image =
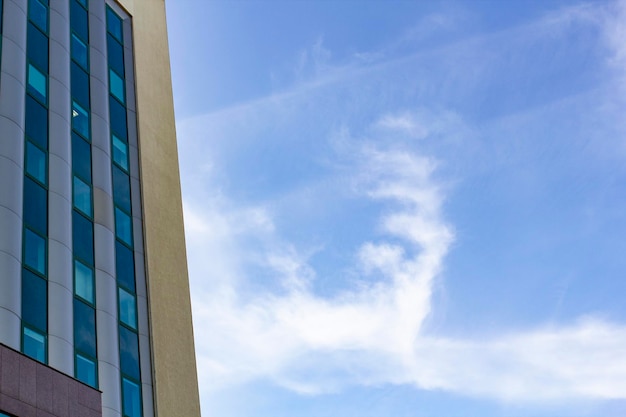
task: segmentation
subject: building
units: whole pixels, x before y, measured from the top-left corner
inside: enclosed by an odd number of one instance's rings
[[[18,417],[59,416],[195,417],[200,415],[187,271],[164,0],[0,0],[0,414]]]

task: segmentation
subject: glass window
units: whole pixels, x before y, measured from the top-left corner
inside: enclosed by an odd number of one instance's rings
[[[113,68],[116,72],[122,76],[125,74],[124,69],[124,54],[122,45],[114,38],[109,34],[107,34],[107,59],[110,67]]]
[[[90,107],[89,96],[90,96],[89,89],[89,77],[87,73],[74,62],[71,62],[71,93],[73,98],[82,106],[87,109]]]
[[[131,220],[130,216],[118,208],[116,206],[115,211],[116,237],[122,241],[132,247],[132,227]]]
[[[91,307],[78,299],[74,298],[74,343],[76,349],[92,357],[96,357],[96,339],[95,316],[95,310]]]
[[[47,183],[46,182],[46,175],[47,171],[46,166],[46,154],[36,146],[29,141],[26,141],[26,172],[31,176],[39,181],[43,184]]]
[[[92,304],[94,303],[93,272],[91,268],[76,259],[74,262],[75,294],[80,297]]]
[[[30,326],[43,332],[47,331],[47,285],[46,280],[23,268],[22,291],[22,319]]]
[[[134,329],[136,329],[136,308],[135,297],[131,294],[121,288],[118,288],[119,300],[119,313],[120,321],[125,324]]]
[[[109,77],[110,93],[120,101],[120,102],[125,103],[124,80],[117,75],[114,70],[109,70]]]
[[[122,22],[119,16],[111,9],[107,7],[107,28],[108,32],[112,34],[118,40],[123,43],[122,30]]]
[[[126,417],[141,417],[140,399],[141,397],[139,385],[123,377],[122,383],[123,399],[123,415]]]
[[[81,39],[87,44],[89,40],[88,31],[88,19],[87,10],[80,5],[77,0],[70,0],[70,23],[72,31],[74,31],[80,39]]]
[[[48,59],[49,54],[48,49],[48,37],[44,34],[31,23],[29,22],[27,32],[27,53],[28,59],[38,66],[42,71],[48,72]]]
[[[88,69],[88,52],[87,45],[82,41],[72,32],[71,39],[71,57],[80,65],[85,69]]]
[[[47,234],[47,194],[46,190],[34,181],[27,177],[24,177],[24,222],[32,229],[44,235]]]
[[[72,103],[72,127],[76,132],[80,134],[84,137],[88,139],[90,138],[89,133],[89,115],[87,111],[83,108],[74,100]]]
[[[93,265],[93,226],[92,222],[76,211],[73,211],[73,248],[75,256],[83,260],[89,265]]]
[[[46,342],[46,336],[36,331],[26,327],[23,327],[23,353],[41,362],[45,362]]]
[[[48,146],[48,114],[47,109],[32,97],[28,94],[26,97],[26,122],[25,120],[26,135],[41,147],[42,149],[47,150]]]
[[[128,171],[128,149],[127,144],[113,134],[113,159],[115,163],[116,163],[125,170]]]
[[[77,134],[72,133],[72,162],[73,170],[76,175],[90,183],[91,181],[91,149],[90,144]]]
[[[46,103],[47,95],[47,77],[30,63],[28,66],[28,89],[31,94],[35,97],[41,100],[42,103]]]
[[[127,137],[126,111],[125,107],[116,100],[110,98],[109,101],[110,112],[111,126],[112,132],[120,138],[126,141]]]
[[[137,334],[123,326],[119,325],[120,351],[120,365],[122,373],[136,379],[139,379],[139,351]]]
[[[113,191],[114,203],[125,211],[129,212],[131,211],[130,188],[130,183],[129,176],[121,170],[116,166],[112,166],[113,182]]]
[[[118,241],[116,243],[116,272],[118,284],[124,286],[134,292],[135,288],[134,262],[133,253],[130,249]]]
[[[28,5],[28,16],[31,21],[36,25],[45,33],[47,33],[47,24],[48,20],[47,15],[47,7],[37,0],[29,0]]]
[[[95,361],[89,359],[79,354],[76,354],[76,378],[81,381],[93,387],[96,387],[96,366]]]
[[[74,207],[78,209],[88,216],[92,216],[91,189],[90,185],[87,184],[80,179],[74,175],[74,191],[73,199]]]
[[[24,264],[43,275],[46,275],[46,240],[42,237],[25,227],[24,232]]]

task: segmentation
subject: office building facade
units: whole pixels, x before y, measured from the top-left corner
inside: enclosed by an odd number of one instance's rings
[[[0,0],[0,415],[20,417],[46,415],[61,416],[200,416],[186,260],[164,0]]]

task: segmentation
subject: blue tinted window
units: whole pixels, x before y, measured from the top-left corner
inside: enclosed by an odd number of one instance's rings
[[[123,42],[122,27],[122,22],[119,16],[109,8],[107,6],[107,29],[109,33],[110,33],[117,39],[121,42]]]
[[[126,171],[128,171],[128,149],[127,144],[117,137],[114,134],[112,139],[113,147],[113,158],[114,162],[124,169]]]
[[[123,415],[126,417],[141,417],[141,408],[140,404],[141,396],[139,385],[123,377],[122,383],[123,403]]]
[[[119,326],[120,348],[120,365],[122,373],[132,378],[139,379],[139,356],[138,339],[137,334],[128,329],[123,326]]]
[[[94,361],[83,356],[79,354],[76,354],[76,378],[84,383],[93,387],[96,387],[97,378],[96,373],[96,365]]]
[[[91,182],[91,149],[90,144],[78,135],[74,133],[72,135],[72,164],[74,173],[87,182]]]
[[[22,293],[22,319],[30,326],[43,332],[47,331],[47,282],[42,278],[23,268]]]
[[[127,140],[126,108],[116,100],[110,98],[109,101],[110,113],[111,125],[112,133],[118,136],[120,139]]]
[[[47,194],[46,190],[28,177],[24,177],[24,222],[32,229],[44,235],[47,234]]]
[[[116,242],[116,271],[118,284],[130,289],[133,293],[135,290],[134,260],[132,251],[124,245],[119,242]]]
[[[23,353],[41,362],[45,362],[46,342],[46,336],[36,331],[26,327],[23,327]]]
[[[90,138],[89,131],[89,113],[74,100],[72,103],[72,127],[76,132],[80,134],[84,137],[88,139]]]
[[[136,329],[136,305],[134,296],[123,289],[119,287],[118,291],[119,297],[118,296],[119,304],[119,317],[121,322],[125,324],[134,329]]]
[[[46,241],[43,237],[26,228],[24,230],[24,264],[43,275],[46,275]]]
[[[48,37],[45,35],[31,23],[28,24],[27,39],[27,55],[30,61],[32,62],[43,71],[47,73],[48,71],[48,57],[49,53],[48,48]]]
[[[47,76],[40,71],[31,64],[28,64],[28,91],[35,97],[39,99],[42,103],[46,103],[47,97]]]
[[[28,5],[28,16],[31,21],[40,28],[43,32],[47,33],[47,24],[48,20],[47,13],[47,7],[38,0],[29,0]]]
[[[124,57],[123,46],[114,38],[109,34],[107,34],[107,59],[110,67],[114,69],[116,72],[122,76],[124,76]]]
[[[87,184],[80,179],[74,175],[73,188],[73,199],[74,207],[81,211],[85,214],[91,217],[92,215],[91,189],[90,185]]]
[[[90,106],[89,96],[90,98],[89,89],[89,77],[87,73],[79,66],[75,62],[71,62],[71,92],[72,96],[83,108],[88,109]]]
[[[43,149],[47,151],[48,143],[48,114],[47,109],[29,95],[27,95],[26,98],[26,122],[25,120],[26,135]]]
[[[74,31],[80,39],[82,39],[85,43],[89,43],[88,28],[88,15],[86,10],[75,0],[70,0],[70,23],[72,31]]]
[[[113,181],[113,187],[114,201],[116,205],[128,212],[131,212],[130,185],[129,176],[121,170],[115,165],[112,167]]]
[[[46,182],[47,166],[46,158],[46,154],[40,149],[29,141],[26,141],[26,172],[31,176],[39,181],[43,184],[47,183]]]
[[[90,356],[94,357],[96,356],[95,311],[92,307],[77,299],[74,299],[74,343],[76,349]]]
[[[77,35],[73,33],[71,36],[71,55],[74,60],[84,68],[88,70],[88,50],[87,46],[84,42],[80,40]]]
[[[132,227],[131,220],[130,216],[118,208],[116,206],[115,211],[115,215],[116,237],[130,246],[132,246]]]
[[[75,259],[74,264],[75,290],[75,294],[80,297],[92,304],[94,303],[94,289],[93,270],[89,267],[81,262]]]
[[[92,222],[76,211],[73,211],[73,248],[75,256],[81,259],[90,265],[93,265],[93,226]]]
[[[109,75],[110,73],[109,79],[110,93],[120,101],[120,102],[125,103],[125,97],[124,80],[117,75],[114,70],[109,70]]]

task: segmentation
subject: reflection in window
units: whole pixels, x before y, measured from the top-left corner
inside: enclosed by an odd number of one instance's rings
[[[43,275],[45,275],[46,271],[45,259],[46,245],[45,239],[27,228],[24,228],[24,264]]]
[[[139,379],[139,355],[138,338],[137,334],[128,329],[123,326],[119,326],[120,350],[120,365],[122,373],[133,378]]]
[[[46,154],[31,142],[27,141],[26,144],[26,172],[41,183],[44,184],[46,183]]]
[[[37,183],[28,177],[24,177],[24,222],[32,229],[44,235],[47,234],[47,193],[45,189]]]
[[[93,274],[93,270],[76,259],[74,262],[75,290],[75,294],[88,302],[93,304],[94,302]]]
[[[74,34],[72,34],[71,39],[71,57],[80,65],[85,69],[88,69],[88,58],[87,45],[82,41]]]
[[[34,23],[45,33],[47,33],[47,7],[38,0],[29,0],[28,5],[28,18]]]
[[[121,322],[125,324],[134,329],[136,329],[136,305],[134,296],[123,289],[119,287],[119,317]]]
[[[124,416],[131,417],[141,417],[140,398],[140,390],[139,385],[123,377],[122,385],[123,397],[123,412]]]
[[[32,358],[41,362],[45,362],[46,340],[46,336],[38,332],[27,327],[23,327],[23,353]]]
[[[117,238],[132,247],[132,232],[131,219],[129,215],[123,212],[123,211],[116,207],[115,210],[115,220],[116,234]]]
[[[96,357],[96,345],[95,322],[95,313],[94,309],[78,299],[74,298],[74,340],[75,348],[93,357]]]
[[[29,90],[34,96],[38,98],[44,103],[46,102],[47,98],[47,80],[46,76],[31,64],[28,64],[28,86]]]
[[[110,78],[109,76],[110,89],[110,93],[115,97],[121,102],[124,103],[125,101],[124,86],[124,82],[113,70],[109,70]]]
[[[117,39],[121,42],[123,41],[122,34],[122,22],[120,18],[109,8],[107,8],[107,30]]]
[[[91,187],[80,179],[74,175],[74,196],[73,200],[74,206],[88,216],[92,216],[91,193]]]
[[[114,203],[121,208],[128,212],[132,211],[131,210],[130,193],[130,183],[129,176],[121,170],[116,166],[112,166],[113,186],[113,191]]]
[[[74,100],[72,103],[72,128],[84,137],[89,138],[89,113],[76,102]]]
[[[93,387],[96,387],[96,365],[94,361],[87,358],[79,354],[76,354],[76,378],[81,381]]]
[[[128,151],[127,144],[117,137],[118,136],[113,135],[113,159],[115,163],[128,172]]]

